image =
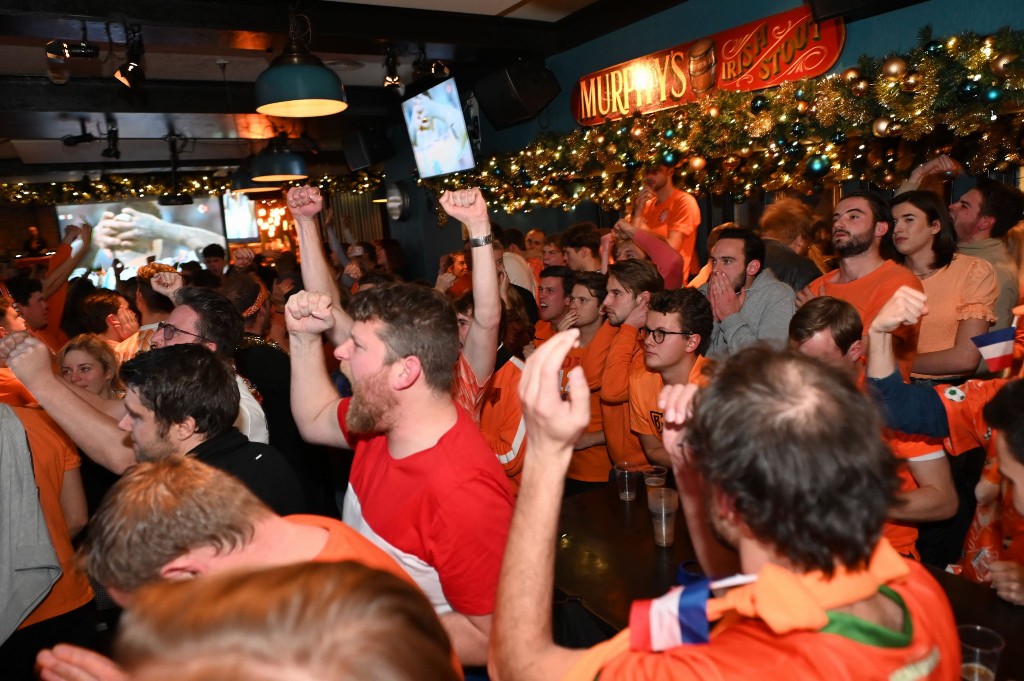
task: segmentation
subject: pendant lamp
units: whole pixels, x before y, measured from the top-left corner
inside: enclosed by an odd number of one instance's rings
[[[258,182],[280,182],[306,179],[308,175],[306,163],[302,156],[290,149],[288,142],[287,133],[282,132],[272,139],[263,150],[253,158],[251,165],[252,179]]]
[[[348,106],[343,84],[335,73],[326,67],[319,59],[308,51],[309,20],[301,15],[291,17],[288,41],[283,51],[256,80],[256,112],[266,115],[285,117],[315,117],[335,114],[345,110]],[[304,31],[301,25],[305,20]]]
[[[263,183],[254,181],[249,167],[253,158],[255,158],[250,156],[234,171],[230,175],[230,191],[235,194],[247,194],[266,193],[280,191],[282,187],[280,184],[272,183]]]

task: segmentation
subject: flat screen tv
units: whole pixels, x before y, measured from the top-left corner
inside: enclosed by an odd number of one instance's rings
[[[94,255],[80,265],[88,269],[108,268],[116,257],[129,269],[144,265],[149,255],[169,264],[200,259],[196,251],[212,243],[225,244],[225,229],[220,197],[212,196],[203,198],[196,197],[193,204],[174,206],[160,206],[156,197],[104,203],[56,205],[59,229],[62,237],[67,226],[87,221],[94,226]]]
[[[402,102],[403,114],[420,177],[427,178],[471,169],[475,166],[475,162],[460,98],[454,78],[450,78]]]

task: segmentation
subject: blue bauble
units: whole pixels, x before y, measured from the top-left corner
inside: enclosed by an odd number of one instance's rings
[[[753,113],[760,113],[769,108],[769,102],[768,98],[762,95],[758,95],[751,99],[750,108]]]
[[[831,136],[831,142],[834,144],[843,144],[846,142],[847,138],[846,134],[842,131],[838,131]]]
[[[932,55],[936,55],[940,54],[943,50],[943,44],[937,41],[931,41],[926,43],[923,49],[927,54]]]
[[[999,102],[1003,96],[1003,90],[997,86],[991,86],[986,88],[983,95],[985,101],[992,104]]]
[[[982,94],[980,85],[976,82],[972,80],[965,80],[957,88],[956,95],[959,100],[965,102],[976,101]]]
[[[831,161],[827,155],[823,154],[815,154],[808,159],[805,165],[805,170],[804,174],[808,177],[814,179],[819,179],[824,177],[831,169]]]

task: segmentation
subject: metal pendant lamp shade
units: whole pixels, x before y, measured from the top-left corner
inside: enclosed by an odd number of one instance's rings
[[[252,179],[257,182],[279,182],[307,179],[308,172],[306,163],[302,156],[292,150],[288,145],[286,133],[280,133],[277,137],[271,140],[261,153],[254,157],[251,164]]]
[[[235,194],[247,194],[268,193],[278,191],[282,188],[280,184],[255,182],[252,178],[252,173],[243,165],[230,174],[230,191]]]
[[[285,117],[315,117],[335,114],[345,110],[348,106],[343,84],[336,74],[325,66],[317,57],[311,54],[303,43],[296,37],[290,37],[283,53],[272,62],[269,68],[259,75],[255,84],[257,112],[266,115]]]

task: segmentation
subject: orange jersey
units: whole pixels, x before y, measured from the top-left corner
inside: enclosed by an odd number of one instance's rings
[[[908,466],[907,461],[926,461],[945,457],[945,452],[940,442],[937,440],[886,430],[883,436],[891,451],[901,461],[898,471],[901,492],[913,491],[919,487]],[[918,531],[916,524],[893,521],[887,521],[883,526],[883,535],[897,552],[905,556],[912,556],[919,560],[919,555],[916,549],[916,542]]]
[[[908,286],[923,293],[923,286],[916,276],[907,269],[891,261],[885,261],[872,272],[854,281],[847,283],[835,283],[841,271],[830,272],[811,282],[808,288],[817,296],[831,296],[849,302],[859,314],[866,334],[875,316],[901,286]],[[900,326],[893,334],[893,346],[900,372],[905,381],[909,380],[916,352],[920,323],[914,325]],[[866,347],[865,361],[870,348]]]
[[[643,352],[638,343],[637,328],[624,324],[619,327],[610,347],[601,382],[601,408],[606,438],[606,445],[613,463],[627,462],[647,465],[647,460],[637,436],[632,431],[630,425],[629,386],[629,375],[637,364],[643,369]]]
[[[6,367],[0,368],[0,402],[12,406],[22,407],[32,405],[38,403],[32,394],[15,376],[12,370]]]
[[[461,351],[455,367],[455,379],[453,383],[453,398],[456,403],[464,408],[472,417],[475,421],[479,421],[480,411],[490,376],[485,377],[481,383]]]
[[[658,399],[664,384],[661,374],[647,370],[642,364],[631,374],[629,382],[630,428],[639,435],[654,435],[661,441],[663,426],[663,413],[658,405]],[[703,387],[707,382],[703,374],[707,361],[704,357],[698,356],[688,375],[688,382]]]
[[[535,325],[535,330],[533,338],[534,346],[539,347],[544,342],[552,337],[557,332],[549,321],[539,320]]]
[[[484,396],[480,420],[480,427],[484,437],[502,465],[517,493],[527,448],[526,428],[518,393],[518,387],[525,365],[518,357],[512,357],[495,374]]]
[[[611,461],[606,446],[601,444],[574,451],[567,474],[568,478],[588,482],[607,482],[611,465]],[[561,387],[564,394],[567,390],[569,371],[578,366],[583,366],[587,350],[594,345],[593,340],[587,348],[572,348],[563,362],[563,367],[560,373]],[[590,406],[591,410],[591,420],[584,432],[592,433],[604,430],[601,414],[599,390],[591,386]],[[588,383],[591,378],[588,373]]]
[[[665,201],[650,200],[642,209],[641,218],[646,229],[664,239],[668,238],[670,232],[679,233],[683,241],[678,249],[683,261],[682,268],[684,281],[697,272],[696,245],[697,230],[701,221],[700,209],[694,197],[676,188]]]

